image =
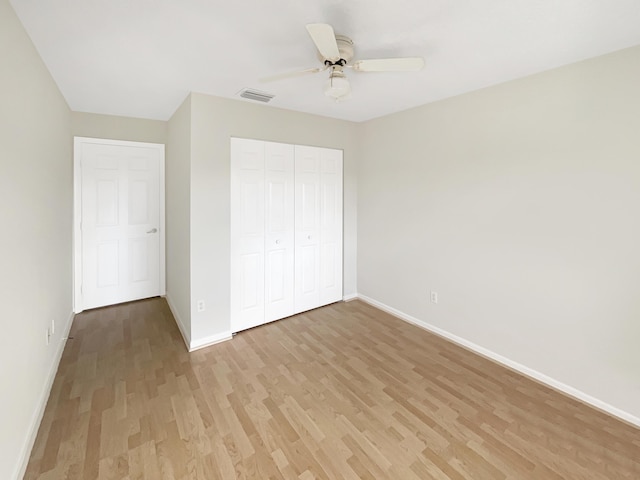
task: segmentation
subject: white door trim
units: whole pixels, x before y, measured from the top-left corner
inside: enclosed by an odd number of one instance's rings
[[[166,293],[165,252],[165,145],[152,143],[114,140],[74,136],[74,151],[73,166],[74,170],[73,191],[73,263],[73,310],[75,314],[84,311],[82,291],[82,261],[81,198],[81,159],[80,154],[82,144],[94,144],[153,148],[159,151],[161,159],[159,177],[160,186],[159,191],[159,207],[160,223],[159,227],[160,233],[159,237],[160,261],[159,268],[160,292],[163,297]]]

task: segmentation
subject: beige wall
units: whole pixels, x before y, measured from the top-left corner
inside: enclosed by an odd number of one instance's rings
[[[190,208],[191,136],[191,97],[189,96],[174,114],[168,123],[168,139],[166,151],[166,198],[166,272],[167,300],[188,344],[191,337],[191,282],[190,278],[191,266],[190,248],[191,236]]]
[[[363,125],[363,154],[358,179],[358,292],[523,365],[640,418],[640,248],[640,88],[640,46],[584,62],[371,121]],[[429,304],[430,289],[439,292],[439,304]]]
[[[356,177],[359,149],[356,133],[358,124],[238,101],[192,93],[191,201],[191,292],[192,308],[191,331],[194,340],[203,340],[230,331],[229,310],[230,247],[229,216],[230,180],[229,159],[230,137],[234,136],[288,143],[344,149],[344,291],[346,295],[356,293]],[[192,305],[198,300],[205,300],[207,308],[205,312],[197,313]]]
[[[72,143],[70,131],[69,109],[7,0],[0,0],[0,223],[0,302],[2,306],[0,322],[3,333],[0,339],[0,479],[17,479],[26,462],[38,425],[41,408],[44,404],[63,344],[62,338],[71,318]],[[49,346],[45,341],[46,331],[52,320],[56,321],[56,331]]]
[[[166,144],[168,123],[163,121],[107,115],[78,112],[71,112],[71,128],[73,136],[144,142]]]

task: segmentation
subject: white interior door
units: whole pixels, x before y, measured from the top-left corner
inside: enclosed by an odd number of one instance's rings
[[[162,145],[136,144],[129,142],[100,141],[89,139],[76,139],[76,153],[79,157],[80,188],[81,296],[80,310],[156,296],[164,294],[163,255],[163,208],[161,183],[165,150]]]
[[[294,155],[294,145],[266,142],[265,147],[265,322],[271,321],[293,315],[294,311]]]
[[[265,176],[265,142],[243,139],[231,138],[231,225],[231,257],[230,261],[231,273],[231,327],[234,332],[250,328],[264,323],[265,313]]]
[[[295,292],[294,309],[296,314],[320,306],[320,153],[321,149],[313,147],[295,145]]]

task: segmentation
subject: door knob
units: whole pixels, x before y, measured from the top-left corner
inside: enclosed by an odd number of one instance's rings
[[[158,230],[156,229],[158,228],[154,228],[146,232],[149,234],[153,233],[157,233]]]
[[[280,244],[281,242],[280,238],[279,240],[278,238],[275,242],[276,244]]]

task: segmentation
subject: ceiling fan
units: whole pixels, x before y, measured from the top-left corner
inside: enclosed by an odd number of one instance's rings
[[[354,52],[354,42],[349,38],[342,35],[336,35],[332,27],[327,24],[316,23],[306,25],[307,31],[317,48],[321,59],[323,63],[322,67],[311,68],[262,78],[261,81],[266,82],[307,74],[311,74],[329,70],[330,74],[324,90],[325,95],[338,101],[348,98],[351,92],[351,87],[343,69],[350,68],[359,72],[393,72],[418,71],[422,69],[425,63],[423,57],[413,57],[358,60],[352,63]]]

